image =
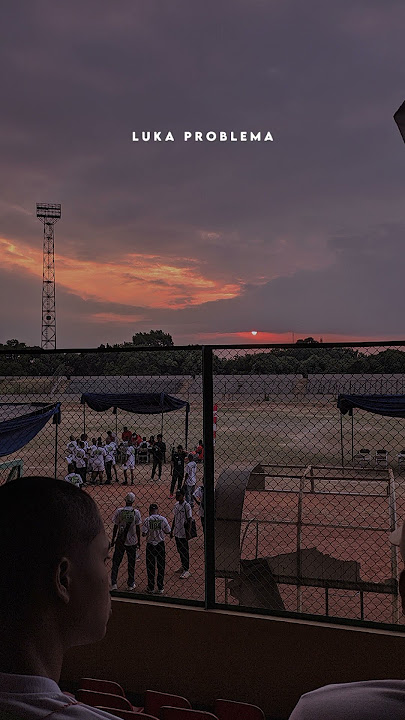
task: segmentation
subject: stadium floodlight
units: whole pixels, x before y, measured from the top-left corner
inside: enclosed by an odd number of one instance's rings
[[[37,217],[44,224],[43,257],[43,275],[42,298],[42,316],[41,347],[45,349],[56,349],[56,316],[55,293],[55,272],[54,249],[54,226],[61,216],[61,204],[36,204]]]
[[[37,218],[52,219],[57,220],[61,218],[61,204],[36,204],[37,214]]]

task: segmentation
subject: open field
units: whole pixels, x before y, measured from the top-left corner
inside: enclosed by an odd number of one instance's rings
[[[308,398],[279,398],[268,401],[253,401],[243,395],[238,401],[218,399],[218,422],[215,464],[216,477],[230,464],[243,468],[257,463],[286,465],[341,465],[340,415],[334,397]],[[390,548],[386,538],[389,528],[388,500],[384,484],[375,479],[370,467],[369,483],[363,484],[362,495],[305,495],[303,501],[303,523],[301,548],[314,548],[336,559],[359,562],[361,580],[383,582],[391,577]],[[243,543],[242,558],[268,557],[296,550],[297,484],[286,478],[275,477],[266,481],[266,492],[247,491],[245,499],[241,537],[250,521]],[[72,433],[76,438],[85,428],[89,437],[104,437],[108,428],[121,433],[124,425],[148,437],[161,431],[161,416],[136,416],[119,411],[117,417],[110,412],[97,413],[81,406],[79,396],[62,395],[62,421],[58,429],[57,475],[62,476],[66,473],[66,446]],[[363,447],[387,449],[396,480],[397,511],[400,519],[405,517],[404,476],[397,475],[396,456],[405,445],[405,421],[357,412],[354,417],[354,453]],[[167,540],[166,594],[172,598],[204,599],[203,531],[198,527],[199,537],[190,542],[191,577],[181,581],[174,571],[180,564],[174,541]],[[167,462],[160,482],[150,481],[151,465],[137,465],[135,471],[136,504],[145,518],[150,501],[157,502],[161,513],[171,520],[174,501],[169,498],[170,466]],[[25,474],[54,474],[55,426],[50,423],[22,450],[3,459],[23,458]],[[115,508],[122,504],[127,488],[114,483],[110,486],[90,486],[88,490],[97,500],[109,533],[112,529],[111,517]],[[344,617],[359,617],[359,596],[355,591],[329,590],[329,614]],[[365,593],[364,618],[372,621],[391,622],[392,596]],[[163,436],[168,448],[167,459],[173,444],[184,443],[184,411],[165,414],[163,421]],[[189,437],[188,448],[192,450],[202,436],[202,396],[190,395]],[[307,587],[302,590],[300,604],[302,612],[324,615],[325,611],[325,590]],[[348,467],[352,466],[351,418],[343,416],[344,463]],[[297,588],[284,585],[279,588],[287,610],[297,611]],[[137,593],[146,590],[146,574],[143,548],[136,570]],[[55,396],[21,394],[13,398],[14,402],[51,402]],[[225,580],[217,579],[218,601],[234,605],[238,602],[225,591]],[[125,588],[125,558],[120,569],[119,585]],[[344,480],[333,485],[335,490],[348,490]],[[333,484],[325,479],[323,490],[329,492]],[[197,484],[202,480],[202,468],[198,465]],[[8,395],[1,398],[2,402],[11,402]],[[365,490],[376,497],[365,496]],[[124,479],[119,467],[119,480]]]

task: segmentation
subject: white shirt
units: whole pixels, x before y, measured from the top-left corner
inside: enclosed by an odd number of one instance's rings
[[[203,517],[204,515],[204,509],[201,504],[201,501],[203,497],[204,493],[204,491],[203,486],[199,486],[195,491],[193,494],[194,498],[200,503],[198,507],[198,511],[199,517]]]
[[[75,453],[75,457],[76,467],[78,468],[82,468],[86,467],[86,454],[84,449],[80,447],[76,449]]]
[[[97,445],[95,444],[90,444],[88,447],[86,452],[88,457],[93,457],[95,452],[97,449]]]
[[[196,466],[197,468],[195,461],[191,461],[187,463],[186,468],[187,479],[186,480],[186,484],[192,486],[190,485],[195,485],[196,481]]]
[[[64,479],[65,481],[70,482],[70,483],[79,487],[83,484],[83,481],[81,477],[78,473],[69,473]]]
[[[190,504],[185,501],[181,504],[177,501],[174,507],[174,522],[173,533],[175,537],[182,538],[186,538],[186,533],[184,527],[186,520],[192,517],[192,512]]]
[[[118,720],[114,715],[77,702],[72,698],[63,694],[56,682],[48,678],[37,676],[0,673],[0,717],[18,718],[18,720],[41,720],[49,715],[51,720]]]
[[[163,541],[165,533],[169,534],[171,530],[169,523],[165,517],[155,513],[145,519],[143,523],[142,533],[145,533],[146,538],[146,542],[155,545]]]
[[[134,545],[138,543],[138,538],[136,532],[136,526],[141,524],[141,516],[139,510],[132,507],[132,505],[127,505],[127,506],[119,508],[115,511],[112,519],[115,525],[119,525],[120,521],[125,521],[125,517],[124,513],[120,519],[121,511],[132,511],[133,516],[134,518],[129,528],[124,545]]]
[[[105,446],[106,455],[105,457],[105,461],[107,462],[111,462],[115,459],[115,455],[114,455],[116,448],[116,447],[115,443],[111,442],[110,444]]]
[[[93,460],[93,469],[97,470],[97,469],[101,470],[104,469],[104,461],[106,454],[106,452],[104,448],[98,445],[94,451]]]
[[[403,720],[405,716],[405,680],[374,680],[352,683],[329,685],[303,695],[290,716],[290,720]]]

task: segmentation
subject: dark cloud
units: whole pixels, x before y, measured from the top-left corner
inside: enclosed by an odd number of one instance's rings
[[[314,332],[401,333],[402,313],[397,284],[373,285],[384,266],[387,279],[396,277],[404,255],[401,232],[403,228],[404,150],[391,115],[403,100],[403,34],[405,7],[394,0],[342,0],[338,3],[244,0],[173,0],[167,4],[125,0],[113,5],[105,0],[71,0],[67,6],[47,0],[3,0],[1,12],[0,62],[3,68],[0,131],[2,198],[0,205],[0,236],[41,248],[42,230],[35,216],[35,202],[62,202],[62,219],[55,232],[58,252],[76,261],[125,262],[130,253],[156,254],[184,267],[198,267],[206,279],[240,286],[241,297],[177,310],[163,308],[159,311],[79,298],[59,287],[58,319],[65,342],[98,342],[103,332],[101,321],[93,322],[94,315],[113,313],[124,322],[105,321],[104,329],[110,338],[124,339],[125,316],[142,314],[145,325],[163,322],[177,334],[236,331],[260,322],[281,332],[303,325]],[[146,129],[171,129],[178,139],[185,130],[272,130],[273,143],[132,143],[131,131]],[[40,308],[38,280],[13,273],[13,283],[4,283],[1,289],[32,297],[30,324],[20,302],[1,327],[34,328],[34,307]],[[149,281],[161,287],[175,287],[177,302],[192,303],[191,289],[165,278]]]

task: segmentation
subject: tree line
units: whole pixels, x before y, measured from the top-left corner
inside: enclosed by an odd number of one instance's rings
[[[198,346],[191,345],[173,352],[162,350],[153,353],[152,348],[165,348],[174,347],[172,336],[160,330],[133,334],[132,341],[119,344],[99,346],[100,353],[79,352],[75,353],[41,353],[39,346],[29,346],[14,338],[0,345],[0,376],[62,376],[127,375],[131,376],[154,375],[201,375],[201,351]],[[305,377],[310,374],[344,373],[355,374],[388,373],[405,373],[405,353],[402,349],[390,348],[370,352],[369,348],[326,347],[312,338],[299,339],[293,347],[248,351],[222,350],[214,353],[214,373],[228,375],[259,374],[301,374]],[[138,348],[150,347],[151,351],[128,353],[117,352],[122,348]],[[23,349],[30,349],[29,353],[19,353]]]

